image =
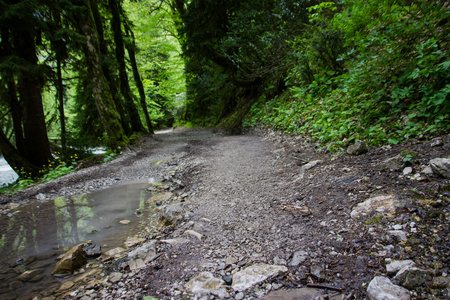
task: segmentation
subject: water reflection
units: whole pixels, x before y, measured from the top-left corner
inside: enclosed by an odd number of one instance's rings
[[[56,256],[74,245],[84,241],[91,240],[102,246],[104,251],[122,245],[127,236],[135,234],[142,229],[137,226],[139,217],[135,214],[136,208],[144,211],[141,217],[147,218],[146,201],[150,195],[146,190],[148,183],[137,183],[112,188],[87,195],[57,198],[52,201],[34,203],[21,207],[16,211],[9,214],[0,216],[0,271],[0,276],[3,282],[0,286],[0,299],[4,293],[17,292],[25,292],[31,288],[29,283],[23,283],[20,289],[12,289],[10,285],[17,281],[17,277],[22,271],[31,269],[39,260],[39,266],[45,266],[48,260],[47,268],[43,271],[46,275],[49,282],[54,281],[49,274],[54,266]],[[118,222],[125,219],[132,221],[129,225],[123,225]],[[15,284],[16,287],[21,285]]]

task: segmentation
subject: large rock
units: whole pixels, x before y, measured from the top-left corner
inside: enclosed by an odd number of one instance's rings
[[[351,213],[351,217],[355,218],[357,217],[364,216],[376,211],[381,212],[387,213],[388,215],[392,215],[395,213],[395,209],[398,203],[393,195],[387,195],[385,196],[379,196],[371,198],[359,204],[355,207]]]
[[[141,246],[136,248],[128,253],[128,257],[135,260],[140,259],[147,263],[151,260],[156,256],[156,242],[157,241],[153,240],[149,242],[148,242]]]
[[[367,296],[369,300],[410,300],[410,294],[408,290],[402,287],[395,285],[386,277],[380,276],[376,276],[369,284],[367,290]]]
[[[216,296],[220,298],[224,298],[229,296],[228,292],[226,291],[225,282],[223,279],[215,278],[213,274],[209,272],[202,272],[201,274],[193,278],[186,283],[185,287],[188,292],[198,295],[202,296],[211,294]]]
[[[30,280],[31,279],[35,276],[41,273],[42,273],[43,269],[35,269],[33,270],[28,270],[24,272],[17,277],[18,280],[23,281],[25,282]]]
[[[349,146],[346,151],[348,155],[360,155],[367,152],[368,150],[368,148],[365,142],[357,140],[354,144]]]
[[[69,250],[57,264],[51,274],[69,274],[76,270],[87,262],[86,258],[85,253],[82,245],[76,245]]]
[[[424,284],[428,281],[432,281],[432,272],[427,270],[411,266],[408,266],[401,269],[393,279],[393,283],[400,285],[406,288],[411,289],[418,287]]]
[[[270,278],[274,277],[287,272],[288,271],[287,267],[283,266],[275,265],[270,265],[262,263],[259,263],[246,268],[238,272],[233,275],[232,288],[236,291],[243,291]]]
[[[174,203],[176,204],[169,205],[164,207],[162,214],[160,218],[161,221],[163,225],[168,226],[173,224],[179,220],[181,220],[184,218],[185,214],[186,213],[181,204],[182,203]]]
[[[435,158],[430,161],[430,166],[432,169],[434,173],[445,178],[450,179],[450,158]]]

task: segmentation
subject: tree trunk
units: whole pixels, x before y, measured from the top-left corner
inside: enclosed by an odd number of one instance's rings
[[[62,74],[61,65],[61,58],[58,54],[57,57],[57,90],[58,104],[60,124],[61,134],[60,132],[61,140],[61,145],[62,153],[65,158],[66,154],[66,126],[64,108],[64,90]]]
[[[115,48],[116,57],[118,65],[120,82],[120,89],[125,101],[125,107],[130,118],[132,130],[135,132],[146,132],[142,124],[137,108],[136,108],[128,81],[128,76],[126,70],[124,44],[121,26],[120,13],[118,6],[117,0],[109,0],[109,6],[112,14],[111,25],[114,34]]]
[[[125,46],[129,55],[131,65],[136,86],[138,89],[140,97],[140,103],[144,114],[145,120],[148,130],[150,134],[154,134],[153,127],[149,115],[146,102],[146,97],[144,88],[138,69],[136,61],[135,52],[136,45],[135,44],[134,34],[127,24],[125,22],[125,29],[127,34],[131,39],[131,43],[125,43]]]
[[[26,69],[22,69],[19,73],[18,78],[18,91],[23,107],[23,123],[25,155],[30,162],[36,166],[42,166],[48,163],[52,158],[47,133],[41,93],[42,91],[43,77],[39,69],[37,55],[36,57],[35,34],[33,16],[31,13],[26,13],[15,19],[17,23],[12,33],[13,37],[15,54],[25,61],[28,64]]]
[[[106,79],[118,113],[119,113],[121,125],[124,130],[126,135],[130,135],[132,130],[131,129],[130,121],[128,117],[125,113],[121,97],[119,92],[117,88],[116,76],[114,76],[114,71],[110,63],[105,63],[105,59],[109,57],[108,46],[104,38],[102,17],[99,11],[98,6],[97,0],[91,0],[91,6],[100,44],[100,52],[102,56],[102,68],[104,75]],[[109,58],[112,60],[114,58]]]
[[[116,108],[101,66],[100,46],[98,37],[89,0],[83,0],[82,2],[87,11],[79,17],[79,27],[82,33],[85,37],[84,49],[88,71],[91,77],[92,89],[93,95],[100,118],[108,137],[108,143],[111,148],[116,148],[127,144],[127,139],[124,134],[123,129],[119,121],[120,118],[116,110]]]

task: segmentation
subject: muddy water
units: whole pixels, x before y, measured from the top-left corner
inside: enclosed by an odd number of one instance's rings
[[[56,278],[50,275],[56,263],[56,258],[76,244],[89,240],[102,246],[103,252],[118,246],[122,246],[127,236],[133,236],[143,229],[141,220],[148,218],[154,212],[146,201],[151,195],[146,190],[148,183],[135,183],[102,190],[88,195],[76,196],[65,198],[56,198],[50,201],[32,203],[0,216],[0,299],[11,299],[22,296],[36,294],[52,285],[59,284],[68,278]],[[25,270],[37,270],[32,278],[26,279],[19,277]],[[130,224],[124,225],[119,222],[123,220],[130,220]]]

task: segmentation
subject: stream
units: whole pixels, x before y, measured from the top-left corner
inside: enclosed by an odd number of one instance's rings
[[[149,182],[139,182],[114,187],[84,195],[65,197],[59,197],[51,200],[34,202],[18,208],[0,216],[1,237],[0,242],[0,299],[15,299],[13,295],[26,296],[36,294],[53,285],[58,285],[72,277],[55,277],[50,275],[60,255],[64,253],[74,245],[90,240],[102,247],[102,252],[117,247],[122,246],[127,237],[135,235],[143,229],[141,220],[147,219],[154,211],[146,201],[151,195],[147,190]],[[34,275],[29,278],[21,277],[25,270],[32,270]],[[130,224],[120,224],[124,220],[128,220]]]
[[[4,186],[17,180],[18,176],[15,172],[9,165],[4,158],[5,157],[0,157],[0,187]]]

